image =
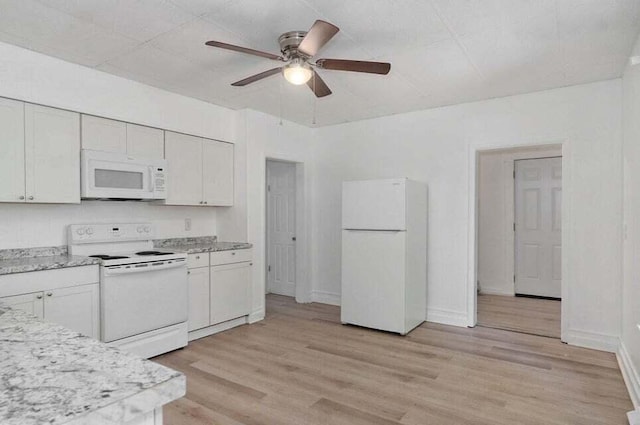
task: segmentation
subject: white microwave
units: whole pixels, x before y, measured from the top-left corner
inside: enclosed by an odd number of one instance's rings
[[[167,164],[165,159],[150,159],[132,158],[125,154],[98,151],[83,149],[81,153],[81,198],[87,199],[136,200],[166,200],[167,172]]]

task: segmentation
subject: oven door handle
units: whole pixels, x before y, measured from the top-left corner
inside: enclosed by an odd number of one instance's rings
[[[178,259],[176,260],[170,260],[170,262],[151,262],[147,263],[105,267],[104,274],[106,276],[110,276],[122,274],[126,274],[148,272],[170,269],[174,268],[185,267],[186,272],[186,261],[183,259]]]

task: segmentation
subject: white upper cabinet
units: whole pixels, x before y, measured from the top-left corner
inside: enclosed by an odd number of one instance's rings
[[[150,159],[164,159],[164,130],[103,118],[87,115],[82,115],[82,148],[101,151],[126,154],[132,157]]]
[[[203,199],[207,205],[228,206],[233,205],[234,187],[234,147],[232,144],[208,140],[203,141]]]
[[[126,126],[126,136],[127,154],[135,158],[154,159],[164,159],[164,131],[159,129],[127,123]]]
[[[24,103],[22,102],[0,98],[0,138],[0,183],[0,202],[24,202],[25,198],[25,168],[24,155],[25,151],[24,140]]]
[[[82,115],[82,148],[87,149],[110,152],[127,153],[127,132],[126,123],[118,121],[87,115]]]
[[[25,134],[25,193],[27,202],[40,203],[80,203],[80,115],[73,112],[30,104],[25,104],[25,118],[24,122]]]
[[[171,132],[167,131],[165,137],[165,155],[169,172],[167,184],[168,188],[166,204],[173,205],[202,205],[202,139],[197,137]]]
[[[168,187],[168,194],[165,204],[173,205],[233,206],[234,180],[233,174],[234,164],[233,144],[166,131],[165,136],[165,156],[169,170]]]

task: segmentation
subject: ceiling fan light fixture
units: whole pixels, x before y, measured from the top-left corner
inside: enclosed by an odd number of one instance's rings
[[[297,85],[302,85],[307,83],[311,78],[313,74],[311,68],[308,64],[303,61],[298,59],[294,59],[291,63],[287,64],[283,69],[283,74],[286,80],[292,84]]]

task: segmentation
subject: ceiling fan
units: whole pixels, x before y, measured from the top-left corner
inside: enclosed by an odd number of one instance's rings
[[[318,59],[314,62],[310,61],[318,52],[339,30],[337,26],[318,19],[308,31],[289,31],[279,36],[278,40],[282,55],[279,55],[216,41],[206,41],[206,45],[248,54],[286,63],[286,65],[270,69],[235,82],[230,85],[235,86],[244,86],[282,72],[286,80],[295,85],[307,84],[317,97],[323,97],[333,93],[313,68],[368,73],[386,75],[390,71],[391,63],[336,59]]]

